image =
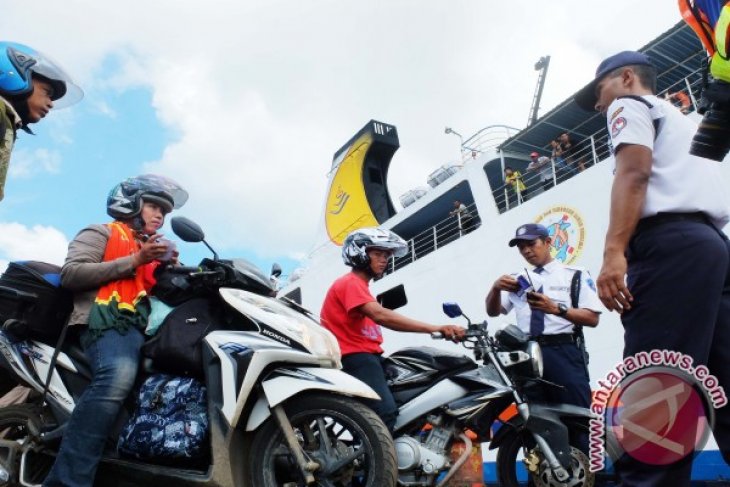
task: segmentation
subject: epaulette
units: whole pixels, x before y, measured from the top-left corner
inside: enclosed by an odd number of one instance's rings
[[[638,101],[644,104],[650,109],[654,108],[654,106],[648,101],[642,97],[637,95],[625,95],[623,96],[618,97],[615,99],[632,99],[636,101]]]

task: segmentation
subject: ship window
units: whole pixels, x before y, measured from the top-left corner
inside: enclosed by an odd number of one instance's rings
[[[399,285],[378,295],[376,299],[383,307],[393,310],[406,305],[408,301],[406,295],[405,290],[403,285]]]
[[[296,288],[282,297],[284,297],[289,299],[300,305],[302,304],[302,299],[301,288]]]

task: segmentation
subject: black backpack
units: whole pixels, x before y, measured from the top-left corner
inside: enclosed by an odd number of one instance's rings
[[[222,329],[222,313],[214,308],[214,300],[206,298],[194,298],[186,301],[172,310],[163,321],[156,335],[143,346],[142,352],[146,357],[151,359],[155,368],[172,374],[203,378],[202,354],[203,338],[212,331]]]
[[[10,262],[0,279],[0,325],[16,337],[22,339],[34,339],[49,344],[55,344],[73,308],[72,294],[60,287],[60,267],[53,264],[34,261]]]

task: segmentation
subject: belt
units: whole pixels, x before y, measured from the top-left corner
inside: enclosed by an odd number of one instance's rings
[[[561,334],[557,334],[541,335],[530,338],[543,346],[553,346],[565,344],[571,344],[575,342],[575,338],[573,333],[565,333]]]
[[[654,215],[640,219],[636,227],[634,234],[635,235],[639,233],[666,223],[683,221],[687,221],[703,223],[711,226],[711,224],[706,214],[702,212],[684,213],[661,212]]]

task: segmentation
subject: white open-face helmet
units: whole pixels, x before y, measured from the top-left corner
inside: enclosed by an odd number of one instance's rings
[[[394,257],[403,257],[407,252],[408,247],[406,241],[392,231],[378,228],[362,228],[352,232],[345,238],[342,249],[342,256],[345,264],[354,268],[363,269],[368,268],[370,264],[370,260],[366,250],[375,248],[387,250],[393,253]]]

